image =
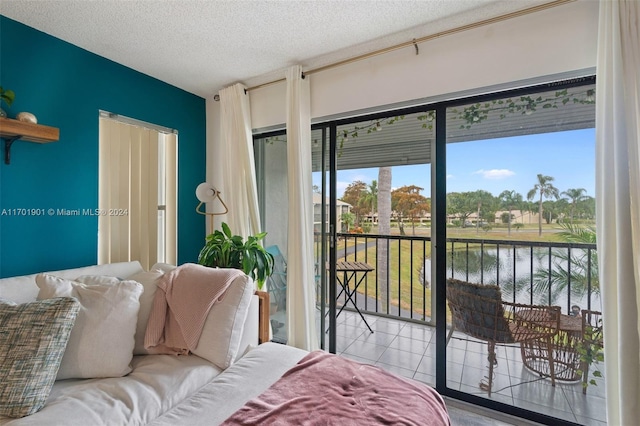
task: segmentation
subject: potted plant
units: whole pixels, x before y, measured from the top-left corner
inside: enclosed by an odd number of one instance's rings
[[[1,85],[0,88],[0,117],[7,117],[7,115],[5,111],[1,108],[1,104],[3,100],[7,105],[9,107],[11,106],[15,98],[15,93],[11,90],[5,90]]]
[[[229,227],[226,223],[222,223],[222,231],[218,230],[207,236],[205,245],[201,250],[198,257],[198,263],[205,266],[214,267],[220,267],[240,269],[257,283],[258,289],[262,289],[265,281],[273,272],[273,256],[262,247],[259,242],[265,237],[267,233],[263,232],[253,236],[249,236],[245,242],[240,235],[233,235]]]

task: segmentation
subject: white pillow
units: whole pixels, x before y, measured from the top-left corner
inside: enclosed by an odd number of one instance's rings
[[[144,291],[140,298],[140,309],[138,314],[137,325],[135,335],[135,344],[133,352],[134,355],[145,355],[150,353],[144,347],[144,340],[148,321],[157,287],[156,280],[164,275],[164,271],[154,269],[147,272],[143,271],[126,278],[140,283],[144,287]]]
[[[197,346],[193,353],[211,362],[222,369],[226,369],[233,363],[237,356],[242,335],[244,330],[244,326],[252,296],[254,292],[254,281],[244,274],[235,279],[225,293],[222,300],[215,303],[210,310],[206,320]]]
[[[143,291],[143,286],[135,281],[122,281],[113,277],[112,282],[92,285],[60,278],[46,274],[37,274],[35,283],[39,286],[38,300],[48,299],[56,297],[73,297],[79,301],[81,306],[57,375],[57,380],[77,378],[122,377],[131,371],[130,363],[133,355],[134,339],[139,308],[139,298]]]

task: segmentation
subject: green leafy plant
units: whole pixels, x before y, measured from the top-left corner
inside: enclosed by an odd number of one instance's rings
[[[577,346],[576,349],[580,357],[581,367],[577,372],[583,376],[583,392],[586,392],[586,388],[590,385],[596,386],[597,382],[594,378],[588,379],[589,367],[595,364],[596,368],[592,373],[593,377],[602,378],[602,373],[597,365],[604,362],[603,335],[602,319],[598,318],[595,325],[588,324],[584,327],[582,339]],[[583,315],[589,315],[584,310]]]
[[[1,108],[1,101],[4,101],[7,105],[9,107],[11,106],[15,98],[15,93],[11,90],[5,90],[1,85],[0,88],[0,110]]]
[[[258,289],[262,289],[265,281],[273,272],[274,257],[260,245],[260,241],[268,234],[263,232],[253,236],[249,236],[245,242],[240,235],[233,235],[227,223],[222,223],[222,231],[218,230],[207,236],[205,245],[201,250],[198,257],[198,263],[205,266],[216,267],[232,268],[241,270],[257,283]]]

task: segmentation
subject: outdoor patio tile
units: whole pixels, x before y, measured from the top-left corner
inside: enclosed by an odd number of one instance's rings
[[[432,327],[424,326],[417,326],[412,324],[408,324],[398,333],[400,336],[410,338],[415,340],[419,340],[427,342],[430,342],[435,335]]]
[[[502,344],[495,349],[498,360],[491,399],[586,425],[601,426],[606,418],[604,393],[605,389],[604,379],[598,378],[598,386],[589,386],[586,396],[582,394],[581,383],[558,382],[555,389],[548,378],[540,378],[538,374],[527,369],[522,363],[519,346]],[[338,326],[337,349],[343,349],[343,356],[365,363],[378,365],[386,370],[435,386],[435,328],[367,315],[375,320],[376,332],[371,335],[357,313],[345,312],[344,322]],[[487,393],[479,389],[478,384],[481,378],[488,374],[488,366],[486,357],[487,343],[465,337],[465,340],[452,339],[447,348],[447,387],[487,398]]]
[[[450,340],[447,346],[447,348],[452,348],[465,349],[466,351],[467,343],[468,343],[467,339],[462,338],[456,338],[456,334],[455,332],[453,336]],[[464,335],[459,335],[462,336]]]
[[[394,321],[381,318],[377,320],[374,324],[370,324],[370,325],[374,332],[379,331],[377,332],[382,332],[392,334],[397,334],[401,331],[404,326],[402,322],[398,321]]]
[[[459,364],[452,363],[448,363],[447,365],[447,369],[446,373],[447,377],[447,382],[452,381],[457,383],[461,383],[462,376],[463,370],[463,366]]]
[[[396,335],[387,333],[380,332],[370,333],[367,331],[362,333],[362,335],[357,338],[357,340],[384,346],[388,346],[396,339]]]
[[[447,353],[446,357],[447,361],[453,362],[455,363],[464,365],[464,361],[466,356],[466,351],[463,349],[448,347],[447,349]]]
[[[344,325],[339,326],[341,327],[336,327],[336,336],[341,336],[355,340],[363,333],[363,329],[354,326]]]
[[[366,328],[366,325],[363,319],[356,313],[349,312],[343,311],[338,318],[338,324],[341,324]],[[376,322],[378,317],[372,316],[365,316],[366,320],[370,325]]]
[[[387,348],[385,352],[379,357],[378,361],[384,363],[393,365],[404,368],[410,369],[414,371],[416,370],[422,358],[422,355],[391,348]]]
[[[435,358],[423,356],[416,370],[416,373],[426,374],[431,375],[435,377],[435,371],[436,373],[435,364],[436,366]]]
[[[596,385],[588,384],[586,391],[586,395],[595,396],[599,397],[603,399],[606,397],[606,386],[604,380],[600,378],[601,379],[596,379]],[[583,396],[582,382],[571,385],[565,384],[564,391],[565,389],[565,394],[572,392]]]
[[[429,343],[424,353],[425,358],[426,357],[430,357],[435,359],[436,355],[436,345],[433,343]]]
[[[378,360],[383,353],[385,352],[386,348],[385,346],[377,345],[360,341],[355,341],[342,353],[358,356],[374,362]]]
[[[555,409],[571,412],[571,408],[561,388],[552,386],[550,382],[542,381],[537,381],[539,382],[518,384],[514,383],[515,385],[512,389],[514,399],[523,400],[536,404],[555,407]]]
[[[488,366],[489,363],[488,358],[488,354],[486,351],[482,353],[483,352],[477,352],[466,350],[465,353],[464,364],[476,367]],[[505,374],[507,373],[507,369],[504,370]]]
[[[392,364],[388,364],[379,361],[374,364],[389,372],[411,379],[413,378],[415,370],[411,369],[403,368]]]
[[[392,348],[417,354],[423,355],[425,352],[430,343],[419,340],[415,340],[407,337],[397,336],[388,346]]]
[[[491,400],[511,405],[513,405],[513,399],[511,396],[500,393],[493,392],[490,397],[487,392],[481,390],[476,386],[466,384],[462,383],[457,390],[468,393]]]
[[[435,376],[433,375],[425,374],[420,372],[416,372],[414,375],[413,379],[427,384],[431,386],[435,386]]]
[[[340,353],[347,349],[354,341],[352,338],[350,338],[343,336],[336,336],[336,353]],[[328,348],[328,336],[326,336],[325,344]]]
[[[572,392],[563,392],[574,414],[577,416],[598,420],[596,421],[606,422],[606,401],[601,397]]]

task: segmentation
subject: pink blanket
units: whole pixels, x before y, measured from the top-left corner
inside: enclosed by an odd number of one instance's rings
[[[450,425],[445,403],[439,394],[429,386],[391,374],[377,367],[360,363],[321,351],[314,351],[306,356],[260,396],[252,400],[225,421],[225,425],[388,425]]]
[[[222,298],[225,292],[235,278],[242,274],[240,270],[211,268],[196,264],[187,263],[165,274],[157,283],[157,288],[147,326],[144,343],[145,347],[150,353],[161,354],[186,354],[196,348],[206,319],[210,309],[216,301]]]

